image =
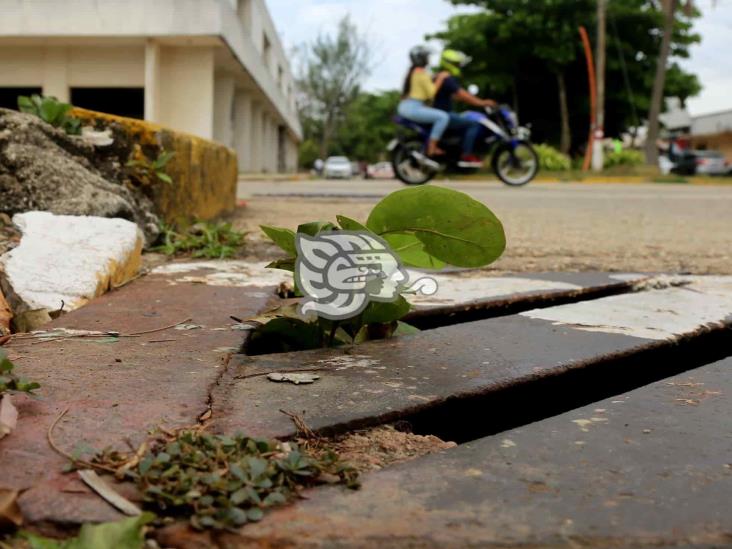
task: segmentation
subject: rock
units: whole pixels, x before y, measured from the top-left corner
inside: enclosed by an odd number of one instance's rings
[[[0,287],[17,318],[27,320],[32,326],[15,326],[19,328],[34,328],[62,311],[70,311],[83,305],[89,300],[132,279],[140,269],[143,238],[137,226],[128,220],[81,216],[59,216],[46,212],[30,212],[13,216],[13,220],[22,232],[21,244],[0,258]]]
[[[5,299],[1,287],[0,290],[0,337],[10,334],[10,323],[13,317],[13,314],[10,307]]]
[[[81,137],[69,136],[63,131],[53,127],[32,115],[0,108],[0,212],[11,215],[28,211],[39,210],[65,215],[83,215],[125,219],[135,222],[143,231],[150,244],[158,234],[158,218],[153,212],[152,202],[139,190],[124,186],[123,159],[109,159],[114,147],[106,147],[101,151]]]

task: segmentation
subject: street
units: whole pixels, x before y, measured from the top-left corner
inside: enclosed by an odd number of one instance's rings
[[[491,267],[498,271],[600,270],[710,274],[727,274],[732,272],[732,186],[700,186],[661,184],[619,184],[533,183],[523,188],[510,188],[494,181],[463,181],[434,183],[465,192],[489,206],[505,224],[508,242],[504,256]],[[299,223],[315,220],[333,220],[337,212],[363,221],[374,204],[388,193],[406,187],[395,181],[354,180],[346,181],[261,181],[239,181],[239,197],[248,205],[237,214],[237,226],[248,230],[253,243],[262,242],[257,225],[268,224],[295,228]]]

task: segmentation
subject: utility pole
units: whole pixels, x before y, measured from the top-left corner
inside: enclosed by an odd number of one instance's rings
[[[596,62],[597,100],[596,106],[595,123],[595,130],[593,148],[592,167],[594,171],[601,171],[604,165],[603,150],[604,128],[605,86],[606,46],[606,22],[607,4],[608,0],[597,0],[597,29]]]

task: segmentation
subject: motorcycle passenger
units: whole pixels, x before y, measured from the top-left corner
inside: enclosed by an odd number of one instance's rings
[[[402,99],[398,107],[398,114],[402,117],[421,124],[432,124],[427,151],[427,156],[437,156],[445,154],[438,146],[439,141],[447,128],[450,120],[449,114],[443,110],[436,109],[430,106],[447,75],[438,76],[434,82],[426,67],[429,63],[430,50],[423,46],[415,46],[410,52],[411,67],[405,79]]]
[[[462,52],[446,48],[442,53],[439,66],[441,70],[437,78],[442,77],[441,85],[435,96],[433,107],[448,112],[450,117],[449,129],[464,130],[462,146],[463,150],[460,165],[464,167],[479,167],[482,163],[481,159],[474,154],[475,143],[481,128],[480,124],[468,119],[453,111],[453,99],[477,107],[494,107],[498,105],[493,99],[482,99],[470,93],[463,88],[459,79],[463,68],[473,59]]]

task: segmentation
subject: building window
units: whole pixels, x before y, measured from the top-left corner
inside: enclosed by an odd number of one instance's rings
[[[144,119],[144,88],[83,88],[71,88],[71,102],[76,106],[96,111],[137,119]]]
[[[262,57],[263,55],[265,65],[268,67],[270,66],[271,49],[272,49],[271,43],[266,33],[263,33],[263,38]]]
[[[29,96],[33,94],[42,94],[42,87],[0,87],[0,108],[18,110],[17,101],[18,96]]]
[[[238,18],[244,26],[247,32],[251,33],[252,25],[252,0],[238,0],[237,9]]]

